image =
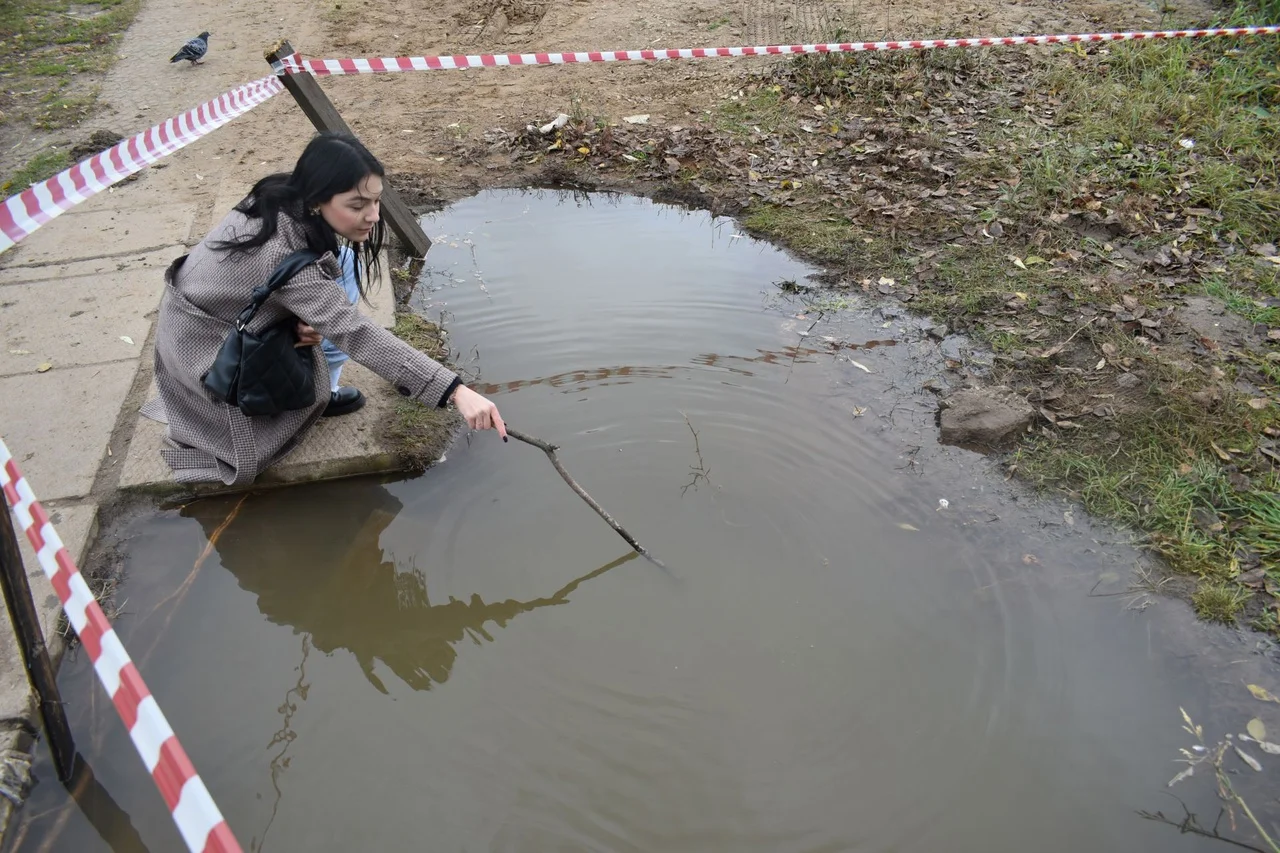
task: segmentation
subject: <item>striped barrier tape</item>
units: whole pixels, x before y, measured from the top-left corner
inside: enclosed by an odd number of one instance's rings
[[[189,850],[198,853],[240,853],[241,848],[122,644],[11,455],[5,443],[0,438],[0,488],[32,546],[96,672],[171,813]]]
[[[67,210],[186,146],[254,108],[284,89],[278,77],[273,75],[243,85],[121,142],[6,200],[0,207],[0,253],[5,251],[46,223]]]
[[[458,55],[377,58],[310,59],[292,55],[273,64],[278,73],[311,73],[315,75],[337,75],[518,66],[756,56],[764,56],[1003,46],[1066,44],[1280,34],[1280,26],[1252,26],[1246,27],[1135,32],[1026,36],[762,46],[543,53]]]

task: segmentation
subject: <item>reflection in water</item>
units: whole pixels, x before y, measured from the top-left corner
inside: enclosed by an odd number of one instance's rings
[[[415,565],[401,565],[385,558],[378,539],[403,506],[378,480],[348,480],[338,489],[316,489],[319,499],[300,510],[295,506],[286,511],[275,504],[297,499],[279,492],[256,496],[215,544],[223,567],[236,577],[241,587],[258,595],[258,609],[271,621],[310,635],[313,646],[327,655],[342,647],[355,655],[368,681],[384,694],[389,691],[374,670],[377,660],[414,690],[426,690],[447,680],[457,655],[453,645],[464,639],[493,641],[487,622],[504,628],[517,614],[564,603],[580,584],[638,557],[634,551],[577,579],[548,596],[528,601],[485,602],[478,594],[465,601],[451,597],[443,603],[432,603],[423,572]],[[189,505],[183,513],[196,518],[210,535],[226,518],[226,501],[207,501]],[[335,553],[332,543],[347,543],[345,550]]]
[[[824,354],[823,350],[792,346],[775,351],[760,349],[756,357],[724,356],[712,353],[698,355],[690,360],[697,368],[677,365],[652,367],[640,366],[610,367],[570,371],[541,378],[475,385],[477,391],[489,395],[517,391],[523,388],[543,385],[554,388],[562,388],[569,392],[581,392],[593,387],[604,387],[627,384],[638,379],[668,379],[678,372],[704,368],[718,369],[744,377],[755,376],[752,371],[731,365],[736,363],[749,364],[766,364],[813,363],[809,356]]]

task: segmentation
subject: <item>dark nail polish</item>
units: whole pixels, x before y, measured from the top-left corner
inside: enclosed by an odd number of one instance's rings
[[[503,437],[504,444],[508,442],[508,437],[504,436]]]

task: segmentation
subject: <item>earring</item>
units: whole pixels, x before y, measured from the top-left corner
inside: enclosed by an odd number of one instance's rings
[[[320,208],[317,206],[311,208],[309,212],[312,216],[316,216],[320,215]]]

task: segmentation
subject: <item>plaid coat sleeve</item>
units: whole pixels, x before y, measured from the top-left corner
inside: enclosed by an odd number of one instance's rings
[[[355,305],[350,304],[338,283],[317,264],[312,264],[296,275],[273,295],[279,306],[314,328],[353,359],[389,381],[400,394],[431,406],[443,406],[446,396],[458,382],[457,374],[403,341],[365,315]]]

